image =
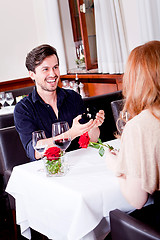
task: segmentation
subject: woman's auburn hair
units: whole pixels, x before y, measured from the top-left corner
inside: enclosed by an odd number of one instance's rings
[[[154,110],[160,109],[160,41],[151,41],[143,45],[139,46],[132,50],[129,56],[127,61],[126,68],[123,78],[123,93],[125,100],[123,111],[121,111],[125,113],[127,111],[131,119],[145,109],[150,109],[154,116],[160,119],[160,116],[155,116]]]

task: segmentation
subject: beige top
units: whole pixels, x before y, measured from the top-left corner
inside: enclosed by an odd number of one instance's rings
[[[117,173],[123,173],[131,176],[140,177],[142,181],[142,189],[151,194],[156,190],[160,190],[160,121],[151,114],[149,110],[144,110],[138,115],[129,121],[126,125],[122,134],[120,151],[118,156],[118,160]]]

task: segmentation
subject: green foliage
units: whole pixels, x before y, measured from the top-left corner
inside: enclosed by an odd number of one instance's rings
[[[80,59],[76,59],[75,61],[77,65],[82,65],[80,64],[85,63],[85,57],[84,57]]]
[[[46,167],[49,173],[51,174],[55,174],[60,172],[62,164],[61,163],[61,159],[57,159],[59,160],[54,161],[56,160],[49,161],[51,160],[47,160],[46,163]]]
[[[103,144],[100,138],[98,138],[98,142],[89,142],[89,145],[88,146],[98,149],[99,149],[99,155],[102,157],[104,155],[105,151],[104,147],[106,147],[110,149],[110,150],[114,150],[113,146],[110,146],[108,143],[107,145]]]
[[[102,145],[99,150],[99,155],[102,157],[104,155],[105,151],[104,147]]]

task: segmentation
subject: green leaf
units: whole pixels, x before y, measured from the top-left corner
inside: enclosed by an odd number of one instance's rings
[[[113,150],[114,149],[112,145],[111,147],[108,143],[107,146],[110,150]]]
[[[98,138],[98,143],[102,144],[102,142],[100,138]]]
[[[99,155],[102,157],[104,155],[105,151],[104,147],[102,145],[99,150]]]
[[[100,147],[97,143],[91,142],[90,141],[89,146],[94,148],[99,149]]]

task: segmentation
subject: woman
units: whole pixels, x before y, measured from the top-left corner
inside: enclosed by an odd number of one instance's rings
[[[124,196],[131,205],[138,209],[142,208],[147,201],[150,193],[151,194],[156,190],[160,190],[160,41],[152,41],[137,47],[130,53],[127,63],[126,70],[123,79],[123,94],[125,98],[125,104],[123,110],[124,116],[127,111],[129,119],[125,126],[121,138],[121,142],[120,151],[117,153],[107,153],[107,163],[116,173],[119,178],[120,187]]]

